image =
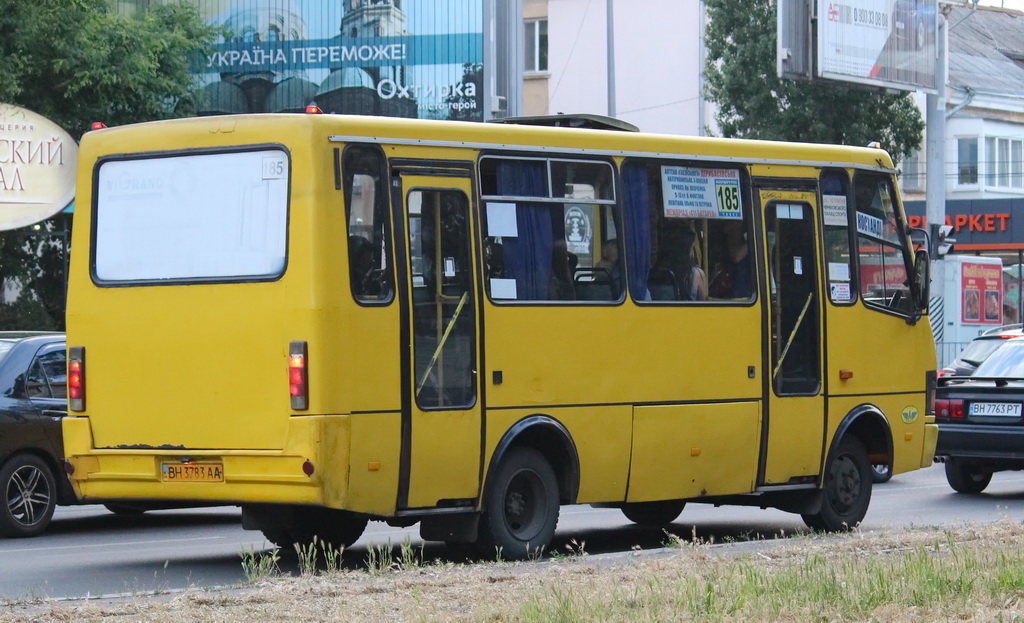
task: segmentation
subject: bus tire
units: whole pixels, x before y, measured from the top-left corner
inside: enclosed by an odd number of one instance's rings
[[[0,509],[0,535],[13,538],[32,537],[42,533],[48,525],[55,510],[57,490],[54,476],[47,464],[40,458],[31,454],[20,454],[12,457],[0,470],[0,485],[3,491],[3,505]]]
[[[866,450],[858,438],[848,435],[841,440],[829,460],[824,477],[821,507],[818,513],[801,515],[805,524],[814,530],[828,532],[839,532],[851,530],[860,524],[866,514],[870,501],[872,484],[871,467]]]
[[[673,522],[681,513],[686,503],[675,499],[671,501],[659,501],[632,503],[627,503],[622,506],[621,510],[625,517],[635,524],[646,527],[663,527]]]
[[[288,528],[268,527],[262,530],[265,538],[283,549],[291,549],[296,546],[307,547],[315,541],[328,547],[340,550],[353,544],[362,534],[368,522],[368,517],[346,511],[312,506],[308,507],[295,507],[292,512],[292,522]]]
[[[555,473],[546,458],[534,448],[518,447],[510,450],[492,475],[483,506],[477,543],[478,552],[481,557],[498,556],[504,559],[517,560],[539,555],[548,547],[554,535],[559,515],[559,492]]]
[[[990,483],[993,473],[956,459],[947,459],[945,463],[945,473],[948,484],[958,493],[973,494],[982,492]]]

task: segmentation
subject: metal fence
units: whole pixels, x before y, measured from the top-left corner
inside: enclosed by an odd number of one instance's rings
[[[936,343],[936,348],[937,364],[939,369],[951,363],[969,342],[953,342],[941,341]]]

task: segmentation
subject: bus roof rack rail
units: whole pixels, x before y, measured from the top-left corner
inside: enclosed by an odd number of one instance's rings
[[[626,121],[603,115],[582,113],[580,114],[564,114],[514,117],[492,119],[488,122],[496,123],[543,126],[594,129],[634,132],[640,132],[638,127]]]

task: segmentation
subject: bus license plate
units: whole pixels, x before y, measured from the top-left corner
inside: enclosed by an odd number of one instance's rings
[[[162,480],[166,482],[224,482],[223,463],[170,463],[164,462],[162,466]]]
[[[1022,405],[1019,403],[1001,403],[978,402],[970,404],[969,415],[974,416],[996,416],[1019,417],[1022,411]]]

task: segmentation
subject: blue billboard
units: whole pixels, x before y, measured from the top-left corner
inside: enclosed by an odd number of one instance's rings
[[[434,119],[483,120],[483,0],[192,0],[208,23],[222,28],[225,34],[209,54],[195,60],[194,69],[203,87],[202,114],[221,114],[271,112],[298,112],[313,103],[326,112]],[[122,0],[122,5],[134,6],[133,0]]]

